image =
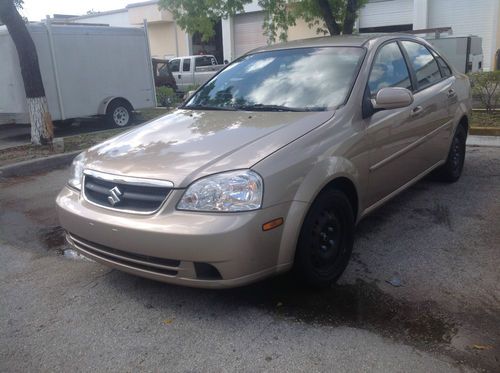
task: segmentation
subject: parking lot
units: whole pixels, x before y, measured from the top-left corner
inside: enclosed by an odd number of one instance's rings
[[[338,371],[416,371],[429,372],[498,371],[500,362],[500,148],[469,147],[463,177],[455,184],[442,184],[426,178],[378,210],[359,224],[351,263],[339,283],[330,289],[320,291],[308,289],[286,275],[240,289],[214,291],[177,287],[132,276],[74,256],[68,251],[55,214],[54,199],[67,178],[69,170],[63,169],[36,176],[7,179],[0,183],[0,358],[0,371],[136,371]]]

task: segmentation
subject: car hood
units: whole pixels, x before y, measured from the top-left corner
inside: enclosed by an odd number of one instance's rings
[[[210,174],[235,169],[248,168],[275,151],[322,124],[332,117],[335,112],[257,112],[225,111],[201,111],[177,110],[172,113],[154,120],[142,126],[112,138],[89,149],[85,157],[85,168],[120,175],[167,180],[173,182],[176,187],[185,187],[195,179]]]

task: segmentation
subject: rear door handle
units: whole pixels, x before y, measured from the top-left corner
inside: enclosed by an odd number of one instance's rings
[[[411,116],[413,117],[417,116],[423,112],[423,110],[424,110],[422,106],[416,106],[411,112]]]
[[[456,93],[454,89],[449,89],[448,92],[448,98],[454,98],[456,95]]]
[[[181,74],[179,74],[178,77],[178,79],[181,79]]]

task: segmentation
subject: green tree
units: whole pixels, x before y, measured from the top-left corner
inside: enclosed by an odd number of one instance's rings
[[[23,80],[31,126],[31,142],[37,145],[51,143],[53,136],[53,129],[42,79],[35,45],[27,28],[25,21],[18,12],[17,7],[22,7],[22,0],[0,0],[0,21],[6,26],[16,48],[18,56]]]
[[[352,34],[358,10],[369,0],[259,0],[258,4],[263,8],[265,15],[263,27],[264,33],[270,42],[275,42],[278,38],[281,42],[287,40],[288,29],[296,24],[297,19],[302,18],[307,22],[310,28],[316,28],[317,33],[334,35],[343,34]],[[198,33],[202,34],[202,40],[207,41],[214,35],[214,26],[217,21],[242,12],[245,5],[251,3],[251,0],[160,0],[160,8],[170,10],[180,27],[190,34]]]

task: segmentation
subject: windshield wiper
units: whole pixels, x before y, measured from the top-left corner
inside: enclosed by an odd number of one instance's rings
[[[302,111],[302,110],[285,106],[279,105],[254,104],[252,105],[245,105],[237,106],[238,110],[258,111]]]
[[[299,112],[322,111],[326,109],[322,107],[314,107],[310,108],[306,107],[302,108],[295,108],[286,106],[278,105],[255,104],[253,105],[247,105],[237,106],[238,110],[259,111],[275,111],[277,112],[282,111]]]
[[[208,110],[227,111],[236,111],[237,109],[231,106],[224,106],[218,107],[220,106],[199,105],[191,105],[187,106],[183,106],[182,108],[186,109],[199,110]]]

